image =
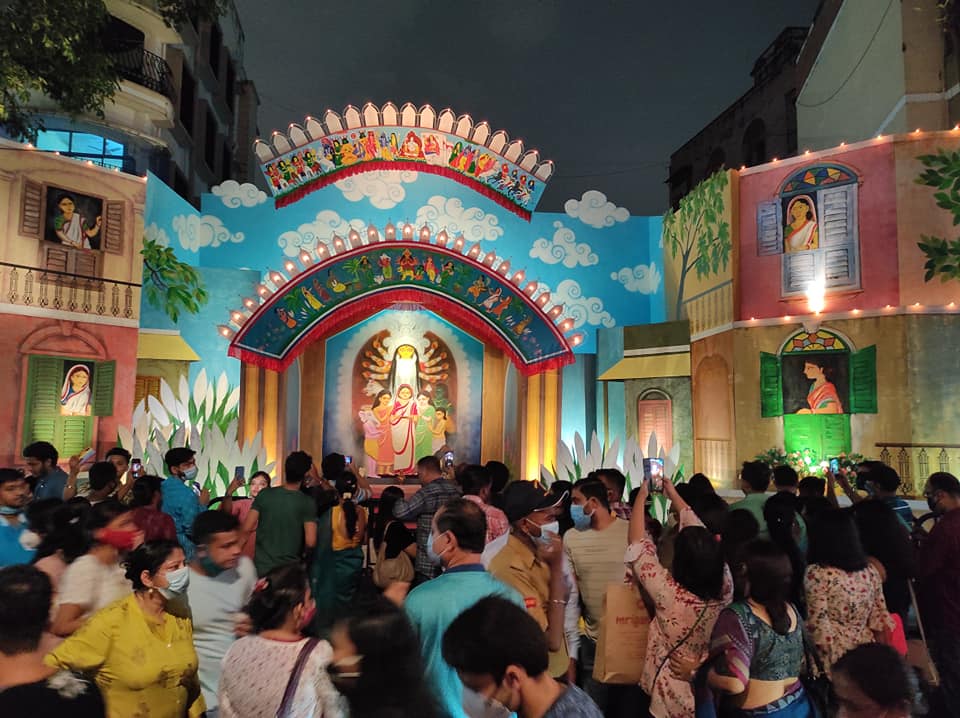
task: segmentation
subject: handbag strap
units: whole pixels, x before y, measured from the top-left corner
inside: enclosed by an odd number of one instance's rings
[[[686,633],[668,652],[658,667],[652,683],[655,684],[662,670],[669,660],[672,654],[687,642],[705,615],[710,605],[705,603],[696,620]]]
[[[814,667],[819,675],[826,675],[824,664],[817,648],[806,626],[802,625],[802,631],[803,645],[805,657],[807,662],[807,669],[811,674]]]
[[[919,607],[912,580],[908,579],[907,583],[912,603],[916,617],[918,627],[923,644],[928,656],[931,656],[930,650],[921,616]],[[936,683],[939,683],[939,675],[938,670],[934,662],[931,657],[929,668],[931,675]]]
[[[281,703],[276,714],[277,718],[286,718],[289,712],[299,681],[307,660],[314,649],[321,640],[317,638],[309,638],[301,649],[294,664],[290,677],[285,688]]]

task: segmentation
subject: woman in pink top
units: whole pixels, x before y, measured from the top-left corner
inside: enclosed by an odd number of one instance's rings
[[[643,672],[640,685],[651,698],[650,713],[655,718],[693,718],[695,709],[694,696],[690,682],[675,675],[671,668],[671,660],[690,659],[697,662],[706,655],[716,618],[733,597],[732,577],[724,561],[718,538],[709,533],[669,480],[663,480],[664,492],[679,512],[680,530],[676,538],[673,576],[660,564],[655,544],[645,530],[645,504],[649,491],[648,481],[642,484],[633,508],[628,534],[629,546],[624,559],[635,579],[655,604],[656,612],[650,627]]]
[[[262,490],[270,487],[271,479],[267,472],[259,471],[253,474],[250,480],[249,491],[249,497],[233,498],[232,494],[242,485],[242,479],[234,479],[228,487],[220,507],[222,511],[230,513],[237,517],[242,526],[252,506],[253,501]],[[256,538],[256,531],[251,531],[242,549],[242,554],[253,560],[254,555]]]

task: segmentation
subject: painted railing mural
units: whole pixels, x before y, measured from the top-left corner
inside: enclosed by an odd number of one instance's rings
[[[291,123],[286,134],[274,131],[269,142],[257,140],[253,146],[278,207],[292,203],[309,193],[361,172],[392,170],[418,171],[448,177],[484,195],[528,221],[555,169],[551,161],[541,161],[537,150],[525,150],[523,140],[511,140],[505,131],[493,132],[486,122],[475,124],[468,115],[457,116],[450,108],[437,112],[428,104],[418,109],[408,102],[399,109],[389,101],[381,109],[369,102],[360,110],[350,104],[341,114],[328,109],[320,120],[308,116],[303,126]]]
[[[937,472],[956,473],[960,464],[960,444],[899,442],[893,441],[876,442],[876,447],[879,451],[879,460],[896,469],[901,478],[900,493],[905,496],[920,497],[923,491],[923,485],[930,474]]]
[[[106,278],[65,272],[10,263],[0,262],[0,301],[15,305],[121,319],[136,319],[139,314],[139,284]]]

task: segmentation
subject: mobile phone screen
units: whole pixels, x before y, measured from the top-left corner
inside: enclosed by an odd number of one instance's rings
[[[835,474],[839,471],[839,462],[837,458],[832,458],[829,463],[830,471]]]
[[[135,478],[141,478],[143,471],[142,464],[140,459],[134,458],[131,462],[130,469],[131,475]]]
[[[650,492],[658,492],[662,491],[663,485],[663,461],[660,459],[644,459],[643,463],[644,471],[644,478],[649,482]]]
[[[245,466],[236,466],[234,476],[237,479],[243,479],[245,475]]]
[[[346,466],[352,464],[353,459],[352,456],[347,455],[344,458]]]
[[[444,456],[444,462],[445,466],[452,466],[454,461],[454,456],[453,452],[447,452]]]

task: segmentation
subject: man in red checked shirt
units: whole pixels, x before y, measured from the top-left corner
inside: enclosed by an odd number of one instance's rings
[[[492,479],[485,467],[478,465],[468,465],[457,474],[457,482],[461,487],[464,498],[478,505],[484,513],[487,521],[486,542],[488,544],[507,533],[510,529],[510,525],[504,512],[490,504],[490,499]]]

